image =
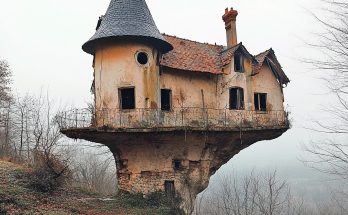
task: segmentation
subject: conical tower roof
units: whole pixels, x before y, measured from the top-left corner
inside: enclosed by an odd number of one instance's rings
[[[96,45],[100,42],[105,41],[129,40],[132,41],[141,41],[152,45],[163,53],[168,52],[173,49],[171,44],[167,42],[159,31],[154,21],[146,3],[145,0],[111,0],[111,2],[104,17],[102,18],[101,22],[92,38],[83,45],[81,49],[90,54],[95,54]]]

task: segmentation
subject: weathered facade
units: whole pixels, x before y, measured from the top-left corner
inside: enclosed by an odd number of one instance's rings
[[[283,89],[289,82],[272,49],[255,56],[249,53],[242,43],[237,43],[236,23],[237,11],[226,9],[223,18],[226,30],[227,46],[215,45],[197,42],[159,33],[144,0],[134,0],[130,1],[112,0],[106,14],[99,19],[95,35],[83,46],[83,50],[93,55],[94,81],[92,88],[95,99],[95,109],[91,112],[76,110],[62,114],[60,118],[61,131],[69,137],[83,139],[104,144],[109,147],[116,159],[119,188],[124,191],[147,193],[158,191],[175,192],[183,198],[183,207],[188,212],[193,210],[192,206],[196,195],[207,187],[211,175],[225,163],[241,150],[258,141],[277,138],[289,128],[287,116],[283,106],[284,98]]]

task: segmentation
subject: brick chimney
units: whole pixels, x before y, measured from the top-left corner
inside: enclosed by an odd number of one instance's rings
[[[229,48],[234,46],[237,45],[237,41],[236,22],[236,18],[238,14],[238,12],[232,8],[229,10],[227,7],[225,10],[225,13],[222,18],[225,23],[226,32],[227,42],[227,47]]]

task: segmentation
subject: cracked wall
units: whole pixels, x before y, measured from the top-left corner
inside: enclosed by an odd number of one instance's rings
[[[192,206],[191,211],[195,202],[196,195],[205,189],[208,185],[210,177],[224,164],[243,149],[258,141],[276,138],[286,131],[286,127],[277,129],[244,131],[242,137],[242,143],[240,137],[240,132],[187,132],[153,133],[147,135],[143,134],[136,134],[131,138],[123,138],[105,143],[113,153],[116,159],[119,189],[134,193],[142,193],[146,194],[159,191],[165,191],[165,181],[173,181],[176,192],[184,199],[183,203],[187,207]],[[176,160],[181,162],[181,167],[177,169],[172,162]]]

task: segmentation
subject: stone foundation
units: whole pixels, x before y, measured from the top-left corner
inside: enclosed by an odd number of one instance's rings
[[[193,211],[196,195],[205,189],[208,185],[210,177],[224,164],[243,149],[258,141],[274,139],[278,137],[288,129],[286,128],[271,128],[269,129],[252,129],[240,131],[191,131],[141,132],[118,131],[96,130],[92,131],[82,130],[71,132],[66,132],[67,136],[74,138],[78,138],[101,143],[109,147],[111,151],[114,155],[117,167],[117,176],[119,189],[133,193],[141,193],[146,194],[159,191],[168,192],[169,186],[166,190],[165,184],[174,184],[175,193],[179,195],[183,200],[182,207],[188,213]]]

